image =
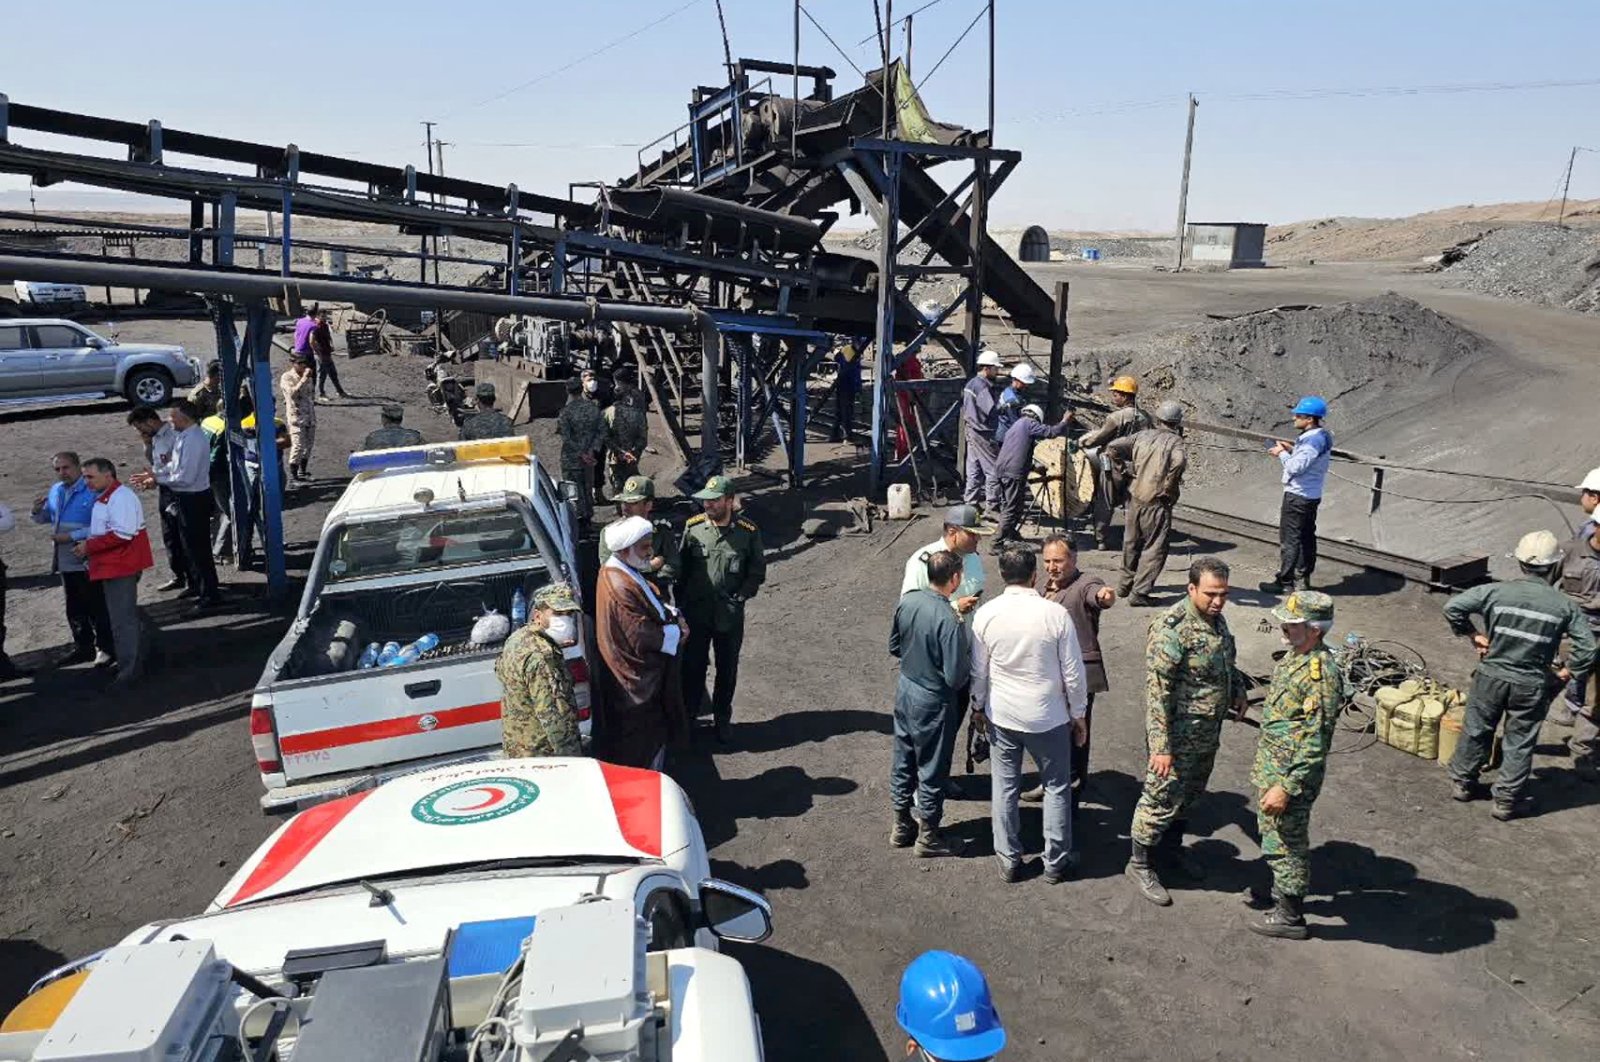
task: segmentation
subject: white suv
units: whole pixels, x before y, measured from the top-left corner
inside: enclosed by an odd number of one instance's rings
[[[139,405],[164,406],[172,399],[175,389],[195,385],[202,374],[198,363],[177,346],[117,343],[102,337],[76,323],[62,319],[24,318],[0,320],[0,405],[122,396]]]

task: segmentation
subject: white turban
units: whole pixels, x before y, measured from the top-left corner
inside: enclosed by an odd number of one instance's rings
[[[654,528],[650,520],[640,516],[635,516],[626,518],[609,525],[604,532],[605,545],[613,553],[619,553],[630,548],[642,540],[652,535]]]

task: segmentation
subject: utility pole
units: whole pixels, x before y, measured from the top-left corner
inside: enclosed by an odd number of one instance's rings
[[[1186,221],[1191,161],[1194,133],[1195,116],[1198,104],[1196,97],[1191,92],[1188,96],[1188,107],[1187,128],[1183,159],[1177,227],[1177,249],[1174,270],[1180,272],[1183,266],[1184,247],[1186,235]]]
[[[905,20],[905,61],[908,71],[911,69],[913,34],[913,15],[908,15]]]
[[[430,178],[433,174],[433,142],[432,129],[436,123],[431,121],[423,121],[426,133],[427,166]],[[419,282],[427,283],[427,272],[429,245],[429,237],[425,235],[420,238],[420,250],[422,255],[419,272]],[[434,193],[430,191],[430,203],[434,202]],[[437,263],[435,263],[435,275],[437,284]]]
[[[793,55],[792,78],[792,97],[793,109],[790,120],[791,144],[791,160],[798,158],[797,140],[800,112],[798,95],[799,79],[800,26],[801,8],[800,0],[795,0],[793,12]]]
[[[437,154],[437,162],[436,169],[437,175],[442,179],[445,175],[443,160],[443,147],[448,146],[455,146],[454,142],[446,142],[436,138],[434,142],[434,149]],[[452,238],[447,234],[444,238],[445,256],[451,255],[453,251]],[[439,282],[438,272],[437,249],[437,243],[435,249],[435,284]]]
[[[1563,185],[1562,200],[1557,223],[1558,227],[1563,227],[1565,207],[1567,203],[1571,177],[1574,166],[1576,155],[1581,148],[1574,146],[1571,151]]]

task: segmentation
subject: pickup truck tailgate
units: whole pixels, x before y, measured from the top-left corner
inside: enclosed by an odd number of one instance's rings
[[[294,784],[314,778],[499,745],[502,739],[500,685],[494,671],[496,655],[491,652],[436,663],[354,672],[339,676],[282,684],[272,690],[272,715],[286,783]]]

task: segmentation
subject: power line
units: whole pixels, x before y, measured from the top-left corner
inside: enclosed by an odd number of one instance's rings
[[[985,3],[961,33],[929,71],[915,87],[913,92],[920,93],[922,89],[945,61],[962,42],[989,9],[989,4]]]
[[[903,17],[895,20],[890,26],[891,32],[894,27],[910,20],[916,15],[935,6],[944,0],[930,0],[928,2],[910,12]],[[877,40],[881,40],[881,30],[878,34],[870,35],[857,43],[858,47]]]
[[[800,10],[806,17],[822,34],[845,61],[865,80],[867,75],[850,57],[802,3]]]

